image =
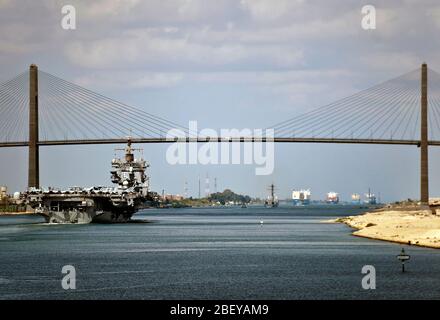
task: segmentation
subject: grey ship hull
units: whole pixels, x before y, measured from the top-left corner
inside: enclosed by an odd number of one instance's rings
[[[76,224],[99,223],[120,223],[129,222],[133,214],[134,213],[117,213],[109,211],[97,211],[91,210],[87,212],[80,212],[73,210],[65,211],[54,211],[38,212],[38,214],[44,217],[47,223],[68,224]]]
[[[38,197],[39,201],[32,203],[36,213],[44,217],[47,223],[119,223],[128,222],[141,204],[144,199],[136,194],[127,194],[123,196],[112,194],[93,194],[87,195],[62,193],[60,194],[45,194]]]

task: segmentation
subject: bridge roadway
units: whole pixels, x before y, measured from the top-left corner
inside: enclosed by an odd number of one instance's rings
[[[272,138],[262,137],[197,137],[175,138],[169,138],[161,137],[159,138],[133,138],[131,139],[133,143],[173,143],[178,141],[186,143],[201,142],[199,143],[212,142],[260,142],[272,141],[278,143],[328,143],[351,144],[371,144],[394,145],[411,145],[420,146],[420,140],[403,140],[381,139],[356,139],[324,138],[284,138],[278,137]],[[116,139],[89,139],[57,140],[39,141],[37,145],[42,146],[75,145],[108,144],[123,144],[127,142],[126,138]],[[0,147],[24,147],[30,144],[27,142],[0,142]],[[440,146],[440,141],[428,141],[428,145],[435,146]]]

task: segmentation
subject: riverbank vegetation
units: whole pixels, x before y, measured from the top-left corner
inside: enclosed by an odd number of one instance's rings
[[[158,204],[159,207],[172,208],[195,207],[199,207],[227,205],[239,205],[246,204],[252,201],[252,199],[250,196],[238,194],[229,189],[226,189],[222,192],[217,192],[212,194],[207,197],[201,198],[194,198],[190,197],[179,200],[168,200],[160,201]]]

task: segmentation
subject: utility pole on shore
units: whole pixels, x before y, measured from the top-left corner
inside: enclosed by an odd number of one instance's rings
[[[184,198],[187,198],[188,196],[188,184],[186,179],[185,178],[184,185]]]

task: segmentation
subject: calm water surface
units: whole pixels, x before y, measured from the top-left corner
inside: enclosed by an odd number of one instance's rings
[[[414,247],[404,247],[411,256],[406,273],[402,274],[396,256],[400,251],[401,245],[350,236],[351,228],[341,224],[327,224],[320,221],[335,217],[361,213],[362,209],[345,206],[335,206],[285,207],[275,208],[210,208],[146,210],[137,214],[136,219],[147,219],[152,222],[112,225],[46,225],[39,216],[0,217],[0,299],[385,299],[440,299],[440,250]],[[61,288],[62,266],[69,264],[75,266],[77,274],[77,289],[66,291]],[[375,265],[377,276],[376,290],[363,290],[361,284],[362,277],[361,270],[364,265]]]

